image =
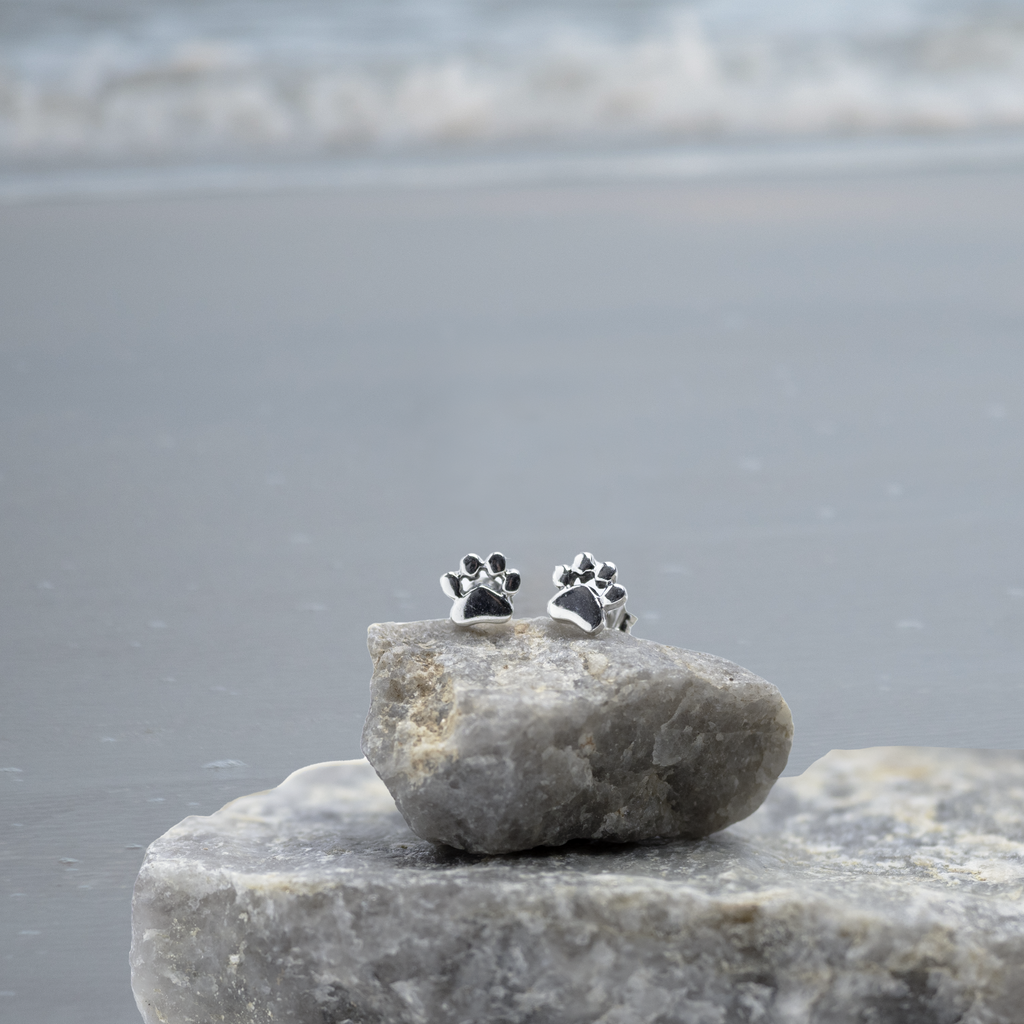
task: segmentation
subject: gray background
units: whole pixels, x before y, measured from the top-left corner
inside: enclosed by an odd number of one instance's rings
[[[526,578],[517,613],[540,614],[550,591],[550,568],[584,548],[618,563],[643,637],[728,656],[778,684],[792,706],[798,730],[791,772],[830,749],[890,743],[1021,747],[1024,555],[1020,453],[1024,430],[1024,174],[1008,171],[693,184],[180,199],[0,208],[0,820],[0,1016],[13,1024],[116,1023],[138,1020],[127,982],[129,895],[144,845],[187,813],[208,813],[232,796],[271,785],[307,762],[356,756],[370,668],[363,637],[370,621],[447,615],[437,577],[467,551],[504,550]]]

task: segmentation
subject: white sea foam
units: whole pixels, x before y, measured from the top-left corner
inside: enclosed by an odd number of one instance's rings
[[[857,6],[834,0],[785,0],[765,5],[746,0],[702,0],[687,4],[524,4],[513,9],[480,0],[404,0],[385,11],[376,0],[340,5],[285,6],[273,0],[242,9],[218,2],[199,7],[163,0],[143,19],[117,7],[95,7],[101,0],[78,0],[91,14],[70,22],[44,6],[30,18],[24,5],[0,52],[0,158],[9,164],[284,155],[364,154],[570,142],[673,142],[714,137],[783,137],[816,133],[981,129],[1024,125],[1024,2],[998,6],[935,0],[865,0]]]

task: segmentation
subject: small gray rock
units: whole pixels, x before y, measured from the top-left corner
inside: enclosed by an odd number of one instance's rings
[[[585,843],[485,859],[419,840],[407,828],[367,762],[335,762],[301,769],[276,789],[237,800],[210,817],[189,817],[149,846],[133,898],[132,986],[145,1024],[466,1024],[1021,1024],[1024,995],[1024,754],[891,748],[829,754],[798,778],[781,779],[762,808],[749,819],[711,838],[609,847]]]
[[[420,837],[479,854],[498,854],[585,839],[628,843],[658,837],[703,837],[748,816],[760,805],[787,763],[793,732],[791,712],[776,687],[741,667],[714,656],[668,647],[611,630],[592,639],[544,617],[496,627],[457,628],[448,620],[376,624],[369,627],[368,644],[374,666],[370,708],[363,733],[362,750],[387,786],[411,829]]]

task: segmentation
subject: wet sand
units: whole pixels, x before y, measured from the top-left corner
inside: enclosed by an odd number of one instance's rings
[[[366,624],[447,615],[437,578],[466,552],[502,549],[525,576],[517,613],[542,613],[553,567],[584,548],[618,563],[642,637],[728,656],[779,685],[792,707],[797,731],[791,774],[830,749],[889,744],[1024,747],[1024,172],[933,173],[669,185],[390,191],[0,207],[0,769],[0,843],[0,1000],[11,1024],[119,1024],[137,1019],[127,980],[129,892],[145,844],[187,813],[207,813],[232,796],[272,785],[304,763],[356,756],[369,676]]]

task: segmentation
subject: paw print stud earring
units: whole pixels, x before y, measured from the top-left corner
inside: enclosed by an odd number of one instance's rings
[[[607,627],[628,633],[637,618],[626,610],[627,590],[617,583],[617,569],[614,563],[597,561],[589,551],[576,556],[572,564],[556,566],[552,578],[558,592],[548,601],[547,612],[553,619],[573,625],[594,637]]]
[[[471,625],[477,623],[506,623],[513,616],[513,599],[521,584],[521,576],[517,570],[507,568],[505,556],[499,552],[494,552],[484,561],[476,554],[468,554],[461,561],[459,571],[446,573],[440,579],[442,591],[454,601],[450,614],[451,621],[460,625]]]

